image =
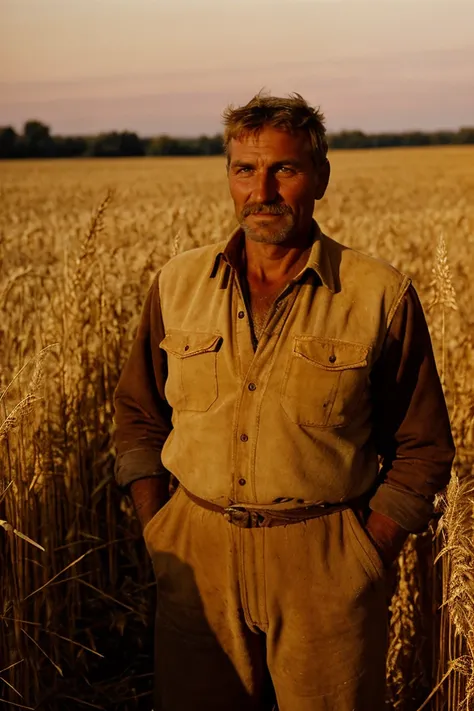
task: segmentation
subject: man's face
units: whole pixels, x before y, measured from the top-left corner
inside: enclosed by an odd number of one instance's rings
[[[238,140],[232,139],[229,147],[230,159],[228,167],[229,186],[237,218],[247,237],[257,242],[272,244],[289,243],[309,233],[315,200],[323,198],[329,179],[329,163],[317,170],[312,160],[309,141],[304,133],[293,134],[270,127],[264,127],[258,135],[248,134]]]

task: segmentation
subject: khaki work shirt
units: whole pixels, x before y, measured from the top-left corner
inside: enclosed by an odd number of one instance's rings
[[[260,504],[268,508],[287,508],[321,502],[338,503],[367,495],[370,508],[391,518],[409,532],[423,531],[433,514],[433,497],[448,483],[454,450],[449,420],[423,311],[410,280],[386,263],[343,246],[323,234],[313,220],[312,247],[306,266],[279,295],[270,311],[258,345],[253,336],[251,320],[239,273],[244,245],[243,231],[238,227],[227,242],[191,250],[174,257],[160,270],[148,291],[134,343],[115,392],[116,480],[126,490],[135,479],[172,474],[196,495],[224,506],[234,503]]]

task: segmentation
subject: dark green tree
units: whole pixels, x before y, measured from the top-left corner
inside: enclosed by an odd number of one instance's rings
[[[107,157],[153,155],[160,156],[200,156],[223,155],[223,136],[218,133],[212,136],[202,135],[195,138],[179,138],[164,134],[152,137],[141,138],[135,133],[130,131],[101,133],[95,136],[51,136],[49,126],[37,120],[30,120],[25,123],[22,135],[16,133],[15,129],[10,126],[0,127],[0,158],[97,156]],[[401,133],[379,133],[369,134],[356,130],[346,131],[327,135],[330,149],[353,149],[410,146],[449,145],[474,144],[474,127],[462,127],[457,132],[444,130],[429,132],[414,131]]]
[[[455,143],[456,142],[462,144],[474,144],[474,127],[463,127],[458,131]]]
[[[176,154],[177,148],[178,150],[177,140],[172,138],[167,135],[161,135],[151,139],[148,147],[148,151],[149,155],[162,156],[171,155]]]
[[[75,137],[69,136],[65,137],[61,136],[53,136],[53,140],[55,144],[55,155],[58,157],[77,157],[86,155],[88,144],[86,139],[81,137]]]
[[[144,154],[144,149],[142,141],[135,133],[127,132],[112,132],[108,133],[103,133],[94,138],[89,147],[89,154],[98,157],[140,156]]]
[[[36,120],[31,120],[25,123],[23,133],[23,141],[25,152],[28,157],[51,157],[55,155],[55,144],[53,139],[50,134],[50,128],[41,122]]]
[[[330,142],[330,147],[336,149],[350,149],[367,147],[369,139],[364,132],[356,130],[357,131],[343,131],[332,136]]]
[[[411,132],[406,132],[402,134],[402,145],[407,146],[424,146],[430,144],[430,136],[427,134],[420,131],[415,131]]]
[[[18,142],[19,138],[17,132],[10,126],[0,128],[0,158],[12,158],[17,157],[18,147],[19,149]]]
[[[131,132],[126,131],[120,134],[120,140],[119,147],[121,156],[140,156],[144,155],[144,146],[142,141],[135,132]]]

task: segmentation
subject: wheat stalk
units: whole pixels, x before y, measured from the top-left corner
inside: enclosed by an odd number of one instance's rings
[[[27,267],[18,269],[13,273],[12,273],[2,288],[0,295],[0,308],[5,308],[8,297],[12,289],[16,282],[26,276],[32,272],[32,265]]]
[[[38,394],[44,379],[44,360],[51,349],[59,344],[51,344],[40,351],[34,358],[29,361],[27,365],[34,363],[34,369],[27,389],[28,393],[25,397],[18,402],[0,426],[0,441],[8,436],[9,432],[18,427],[22,420],[28,416],[32,411],[36,403],[42,399]],[[0,402],[4,401],[6,394],[14,381],[16,381],[26,366],[24,366],[14,377],[7,387],[0,396]]]
[[[433,291],[433,295],[428,307],[429,310],[438,305],[444,308],[448,308],[453,310],[457,310],[456,293],[453,284],[451,269],[449,264],[446,240],[442,232],[439,237],[436,250],[435,261],[432,271],[433,278],[429,285]]]
[[[75,288],[81,285],[81,281],[86,275],[89,261],[93,258],[96,250],[96,239],[99,234],[105,230],[105,214],[113,198],[114,194],[113,190],[108,189],[105,196],[93,214],[90,221],[89,227],[80,245],[79,252],[76,262],[76,269],[74,273],[72,283]]]
[[[176,256],[179,254],[180,250],[180,233],[179,231],[173,236],[173,241],[172,256]]]
[[[456,293],[453,284],[450,266],[449,264],[446,241],[442,232],[439,237],[436,252],[434,265],[432,272],[433,277],[430,286],[432,290],[432,298],[427,308],[428,312],[436,306],[440,308],[441,316],[441,343],[442,351],[440,375],[443,386],[446,384],[446,360],[447,356],[446,339],[446,310],[448,309],[457,311]]]
[[[448,667],[436,689],[447,681],[447,695],[449,707],[454,711],[471,710],[474,699],[474,558],[473,550],[474,534],[474,479],[472,470],[461,477],[453,471],[446,491],[441,493],[436,500],[436,508],[442,512],[434,545],[435,563],[442,561],[442,592],[443,600],[441,612],[439,645],[440,649],[438,674]],[[458,311],[457,299],[448,258],[446,241],[442,232],[438,241],[430,286],[433,292],[428,311],[437,308],[441,315],[441,364],[440,373],[442,385],[446,387],[447,354],[448,350],[447,323],[447,311]],[[436,709],[444,707],[444,702],[436,696],[435,703]],[[464,695],[460,678],[466,680]],[[461,652],[467,646],[467,655]]]
[[[464,699],[457,699],[459,711],[471,709],[474,702],[474,476],[468,474],[461,477],[453,471],[444,499],[444,512],[439,525],[439,532],[444,536],[444,544],[436,560],[443,559],[448,571],[446,595],[445,603],[448,607],[455,634],[465,642],[467,653],[456,660],[451,660],[466,678],[466,694]]]

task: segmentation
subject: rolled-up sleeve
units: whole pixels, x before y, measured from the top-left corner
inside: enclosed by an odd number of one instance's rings
[[[121,373],[114,395],[114,439],[117,455],[115,465],[115,478],[120,487],[127,491],[133,481],[146,477],[163,475],[168,473],[161,463],[161,450],[171,430],[171,409],[165,398],[164,389],[167,371],[166,354],[158,346],[165,336],[161,313],[158,272],[147,294],[130,354]]]
[[[411,285],[395,314],[389,328],[382,353],[372,372],[372,388],[374,407],[374,428],[377,450],[381,459],[380,484],[370,501],[370,508],[392,519],[409,532],[417,533],[425,530],[434,513],[433,506],[434,498],[448,483],[455,451],[446,404],[435,361],[430,337],[424,313],[415,289]]]

